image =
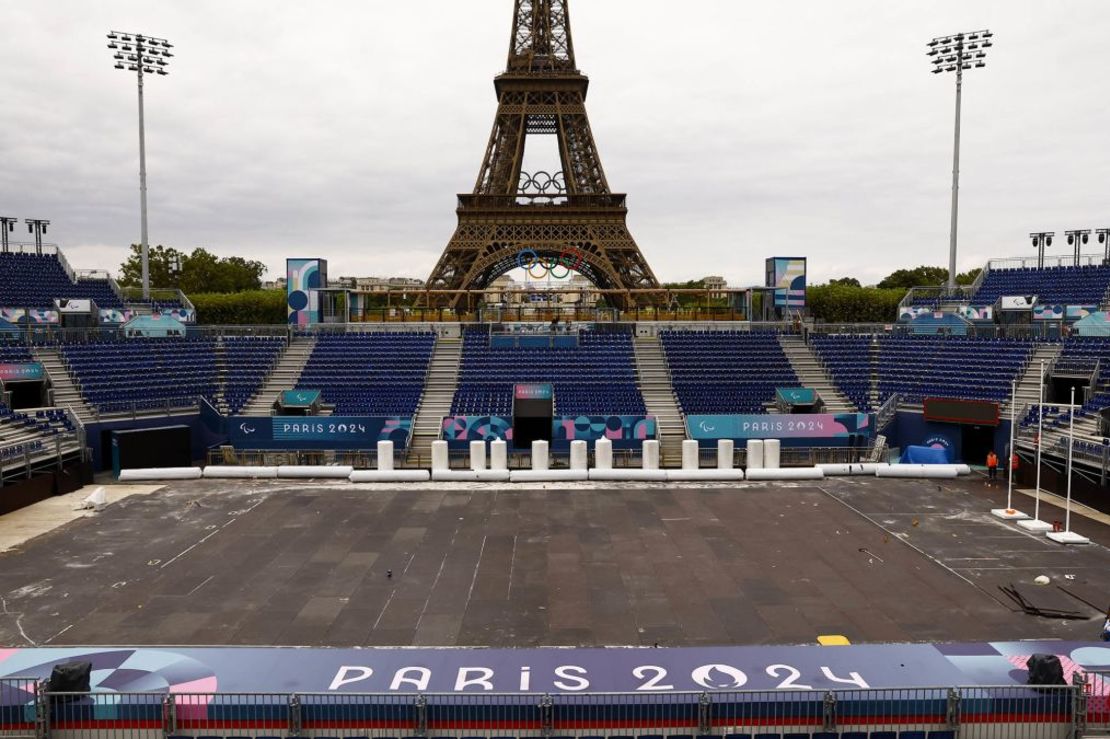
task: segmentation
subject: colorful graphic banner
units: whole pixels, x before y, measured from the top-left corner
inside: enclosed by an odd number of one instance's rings
[[[0,308],[0,319],[10,323],[31,324],[55,324],[60,322],[60,315],[58,311],[54,310],[34,309],[12,308]]]
[[[568,450],[571,441],[582,440],[589,442],[604,438],[610,439],[615,449],[638,449],[643,440],[657,438],[657,420],[651,416],[614,416],[557,416],[553,418],[552,439],[553,448],[560,451]],[[455,449],[466,448],[471,441],[512,440],[512,422],[510,418],[494,416],[448,416],[443,419],[441,438],[448,441],[449,446]]]
[[[843,414],[808,414],[794,415],[776,414],[754,415],[692,415],[687,417],[687,427],[689,438],[701,441],[714,441],[725,438],[744,443],[750,439],[779,439],[794,446],[814,446],[847,445],[850,438],[858,436],[870,437],[873,429],[870,415],[858,413]]]
[[[1110,678],[1087,672],[1110,668],[1110,646],[1100,642],[1024,641],[962,644],[887,644],[842,646],[725,646],[682,648],[532,648],[510,649],[425,648],[380,648],[358,649],[248,647],[169,648],[78,647],[0,649],[0,677],[48,678],[54,665],[72,661],[92,662],[92,690],[99,692],[222,693],[501,693],[567,694],[612,692],[652,694],[687,692],[696,707],[700,691],[782,691],[775,701],[778,706],[792,694],[812,704],[813,697],[797,690],[937,688],[936,710],[945,716],[947,686],[1024,686],[1027,678],[1026,660],[1036,652],[1059,655],[1067,684],[1087,674],[1095,710],[1105,708]],[[32,705],[35,697],[14,685],[0,693],[0,706]],[[242,696],[228,695],[188,707],[196,719],[207,717],[209,708],[243,701]],[[104,721],[116,718],[114,703],[102,705]],[[1012,688],[1006,692],[1008,711],[1020,704]],[[245,704],[238,717],[255,716]],[[470,717],[479,705],[465,706]],[[859,699],[874,702],[876,697],[863,694]],[[264,701],[256,707],[260,713],[268,709]]]
[[[605,438],[613,442],[614,448],[639,448],[643,440],[657,438],[657,426],[655,416],[632,416],[612,415],[610,416],[565,416],[554,418],[553,443],[581,440],[592,442]]]
[[[44,366],[38,362],[25,362],[21,363],[0,363],[0,382],[42,381],[45,377]]]
[[[409,417],[280,416],[233,416],[228,419],[227,426],[231,443],[236,449],[257,450],[374,450],[379,440],[391,440],[399,449],[408,445],[413,420]]]
[[[105,309],[99,309],[100,322],[103,324],[118,324],[125,323],[133,319],[135,315],[133,310]]]
[[[320,290],[327,287],[327,261],[322,259],[287,259],[287,297],[288,323],[300,326],[307,326],[319,323],[321,319]]]
[[[1065,316],[1065,306],[1059,305],[1037,305],[1033,310],[1033,320],[1064,320]]]
[[[776,308],[800,309],[806,307],[806,285],[807,263],[806,258],[792,258],[776,257],[768,259],[766,263],[767,280],[766,287],[775,288],[774,297]]]
[[[993,319],[993,306],[976,306],[964,305],[957,308],[957,314],[972,321],[979,320],[989,321]]]
[[[1092,305],[1086,306],[1068,305],[1065,310],[1067,320],[1079,320],[1093,314],[1098,312],[1098,306]]]

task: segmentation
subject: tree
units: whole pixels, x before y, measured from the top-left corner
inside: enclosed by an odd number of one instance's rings
[[[892,323],[897,317],[897,310],[900,302],[906,294],[902,288],[883,289],[836,284],[811,286],[807,291],[807,301],[810,312],[816,318],[831,323]]]
[[[829,281],[829,285],[839,285],[858,288],[861,287],[859,280],[853,277],[845,277],[843,278],[833,279]]]
[[[262,263],[236,256],[220,258],[201,248],[194,249],[189,255],[172,248],[159,245],[151,248],[149,252],[150,282],[152,288],[178,288],[187,293],[231,293],[260,289],[261,277],[267,270]],[[124,286],[135,287],[141,286],[141,251],[139,245],[132,245],[129,259],[121,265],[119,283]],[[175,271],[179,264],[180,272]]]
[[[971,285],[978,278],[982,271],[982,268],[976,268],[967,272],[958,274],[956,279],[957,285]]]
[[[923,286],[938,286],[943,284],[947,281],[948,273],[947,269],[940,267],[921,266],[914,269],[900,269],[889,275],[878,283],[877,287],[883,289],[901,288],[907,290],[914,287]]]

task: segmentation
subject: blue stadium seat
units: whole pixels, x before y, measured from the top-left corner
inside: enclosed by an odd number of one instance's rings
[[[519,383],[550,383],[554,385],[555,415],[576,416],[605,415],[646,415],[646,407],[638,387],[631,333],[626,330],[580,331],[577,346],[495,346],[488,329],[470,328],[465,331],[458,386],[452,404],[451,415],[474,416],[511,416],[513,385]]]

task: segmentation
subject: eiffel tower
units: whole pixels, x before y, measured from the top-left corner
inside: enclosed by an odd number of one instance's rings
[[[662,295],[658,282],[626,226],[626,195],[610,191],[585,108],[589,80],[576,67],[567,0],[515,0],[513,28],[506,71],[494,80],[499,106],[483,162],[472,193],[459,195],[458,227],[426,284],[429,300],[435,306],[457,308],[464,299],[463,291],[479,291],[510,270],[539,262],[579,272],[603,292],[609,304],[622,309],[658,301]],[[522,172],[526,142],[529,136],[557,136],[560,172]]]

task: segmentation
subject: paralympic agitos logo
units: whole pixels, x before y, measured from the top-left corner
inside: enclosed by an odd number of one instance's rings
[[[588,262],[586,253],[576,247],[566,247],[557,257],[542,258],[535,250],[528,248],[520,250],[517,255],[517,261],[518,267],[524,270],[534,279],[543,279],[550,277],[556,280],[563,280],[569,278],[572,272],[581,272],[581,268]],[[555,271],[559,268],[563,268],[564,272],[560,274]]]

